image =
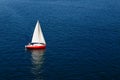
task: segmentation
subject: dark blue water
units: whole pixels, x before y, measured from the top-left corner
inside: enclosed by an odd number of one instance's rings
[[[0,80],[120,80],[120,0],[10,0],[12,1],[5,0],[1,0],[0,3]],[[24,46],[30,42],[35,25],[37,20],[41,20],[40,21],[42,28],[47,44],[47,48],[44,50],[36,50],[28,51],[30,50],[25,50]]]

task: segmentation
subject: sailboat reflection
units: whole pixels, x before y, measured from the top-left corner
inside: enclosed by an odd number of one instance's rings
[[[45,51],[45,49],[41,49],[43,50],[31,50],[32,55],[31,53],[32,59],[31,58],[32,62],[32,66],[33,65],[31,69],[32,72],[35,78],[35,80],[42,80],[42,65],[44,60],[43,56]]]

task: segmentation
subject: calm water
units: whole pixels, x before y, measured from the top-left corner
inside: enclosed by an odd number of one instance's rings
[[[14,0],[10,1],[6,0],[0,0],[0,80],[120,80],[120,0],[50,0]],[[24,45],[28,44],[31,40],[32,35],[36,22],[39,18],[43,31],[47,44],[47,48],[44,50],[33,50],[31,51],[25,50]]]

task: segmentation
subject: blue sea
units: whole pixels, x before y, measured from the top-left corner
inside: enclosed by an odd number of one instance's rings
[[[120,80],[120,0],[0,0],[0,80]],[[43,32],[47,45],[46,49],[42,50],[26,50],[24,46],[30,42],[31,42],[32,35],[37,21],[39,19]]]

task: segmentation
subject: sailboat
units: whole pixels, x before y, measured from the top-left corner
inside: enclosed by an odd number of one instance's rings
[[[24,46],[28,49],[42,49],[46,48],[46,44],[43,34],[39,21],[37,21],[34,31],[32,38],[31,44],[30,42],[28,45],[26,45]]]

